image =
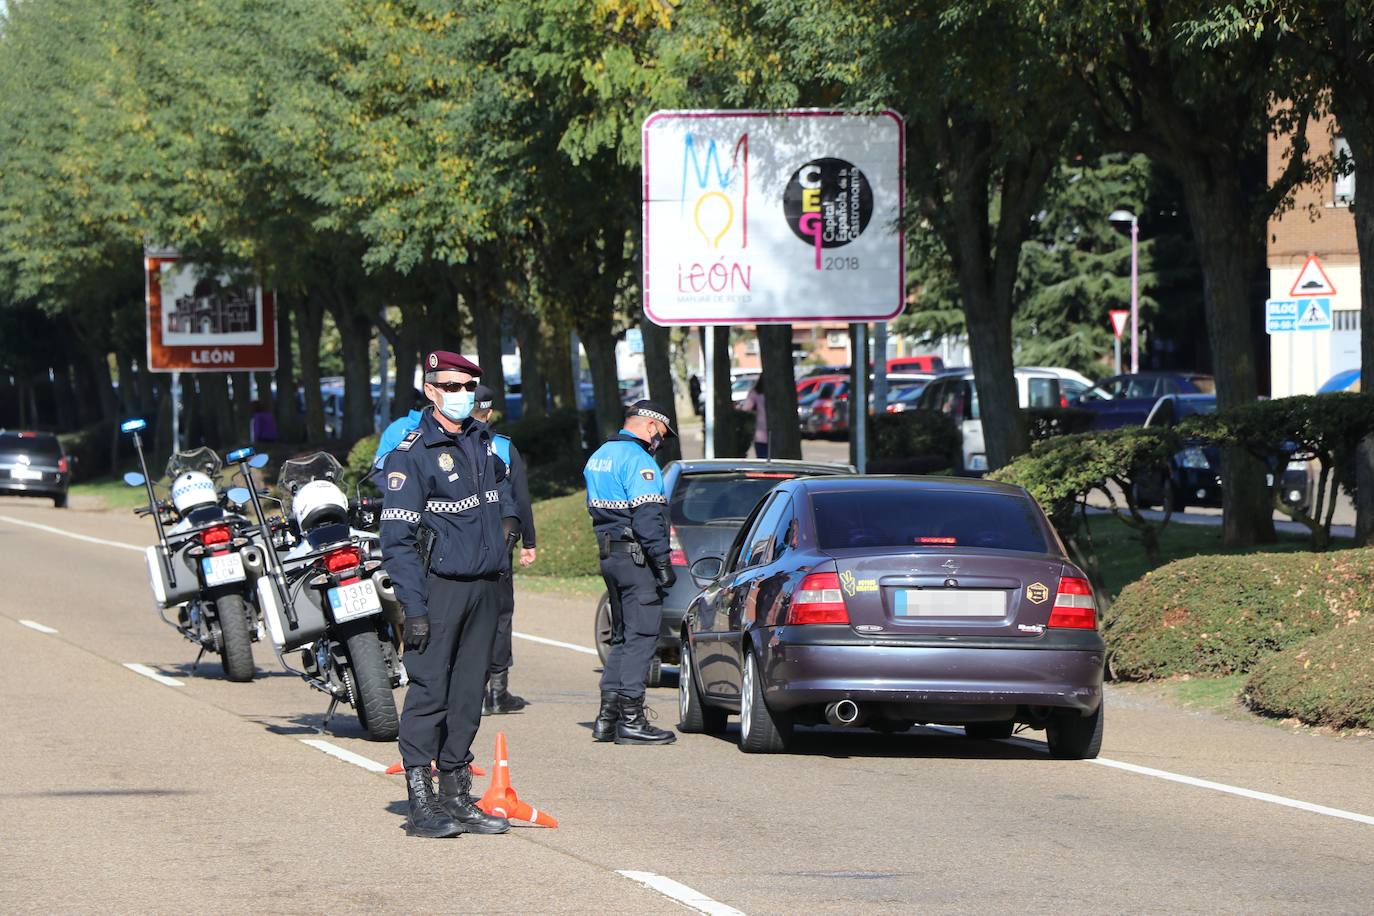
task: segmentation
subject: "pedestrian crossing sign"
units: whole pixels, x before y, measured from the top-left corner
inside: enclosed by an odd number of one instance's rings
[[[1295,328],[1300,331],[1332,330],[1332,314],[1330,298],[1314,298],[1303,302]]]

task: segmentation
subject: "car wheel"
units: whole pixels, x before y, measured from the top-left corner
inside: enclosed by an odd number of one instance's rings
[[[54,507],[59,509],[68,507],[68,493],[63,493],[53,497]]]
[[[1051,718],[1047,726],[1047,742],[1051,756],[1060,759],[1091,759],[1097,757],[1100,750],[1103,734],[1104,704],[1099,704],[1098,710],[1088,716],[1082,716],[1073,711],[1061,711]]]
[[[727,715],[724,710],[706,705],[701,694],[692,665],[688,640],[683,638],[682,643],[678,685],[679,701],[679,723],[678,730],[687,733],[719,734],[726,726]]]
[[[911,729],[915,724],[914,720],[903,719],[899,720],[891,719],[883,719],[871,723],[870,727],[874,730],[882,734],[894,734],[903,733]]]
[[[775,753],[785,750],[792,733],[792,723],[785,718],[772,713],[767,706],[753,653],[745,646],[745,661],[741,705],[739,745],[742,751],[749,753]]]
[[[1010,738],[1013,733],[1015,724],[1013,720],[1004,722],[993,722],[969,723],[964,726],[965,736],[971,739],[980,740],[996,740]]]
[[[645,686],[649,688],[657,688],[663,685],[662,659],[656,655],[651,659],[646,678]]]
[[[600,661],[604,666],[609,652],[612,626],[609,593],[605,592],[602,596],[597,606],[594,622],[594,639]]]

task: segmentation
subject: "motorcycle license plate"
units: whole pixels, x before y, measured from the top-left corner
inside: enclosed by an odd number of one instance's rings
[[[227,553],[220,555],[202,558],[201,562],[205,580],[207,586],[216,586],[244,581],[246,577],[242,559],[238,553]]]
[[[374,582],[369,579],[360,581],[329,590],[328,595],[333,616],[336,623],[380,613],[382,609]]]

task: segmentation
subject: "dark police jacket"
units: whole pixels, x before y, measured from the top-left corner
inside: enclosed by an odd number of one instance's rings
[[[623,429],[594,452],[584,468],[588,511],[598,538],[608,535],[613,539],[624,539],[624,530],[629,527],[656,568],[667,568],[670,561],[669,525],[666,500],[661,472],[648,450],[647,444]]]
[[[383,476],[384,506],[379,524],[385,566],[407,617],[426,614],[426,570],[416,548],[421,525],[433,532],[434,540],[429,559],[429,572],[450,579],[493,577],[509,569],[509,555],[505,549],[502,518],[519,518],[504,463],[493,453],[490,434],[485,425],[470,419],[464,421],[461,432],[452,436],[439,425],[431,408],[426,410],[420,424],[386,457]]]

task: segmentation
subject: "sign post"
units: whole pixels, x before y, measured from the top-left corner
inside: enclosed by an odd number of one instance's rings
[[[1122,370],[1121,342],[1127,320],[1133,316],[1132,310],[1121,310],[1110,310],[1109,315],[1114,333],[1114,356],[1115,374],[1121,374]]]
[[[663,326],[841,322],[852,325],[895,318],[905,305],[904,190],[904,122],[894,111],[864,116],[843,111],[810,109],[785,111],[709,110],[654,112],[643,124],[643,308],[649,319]],[[853,435],[860,443],[866,435],[867,399],[858,405]],[[706,455],[712,454],[711,432],[717,419],[710,396],[706,400]],[[707,385],[714,370],[714,346],[707,332]]]

